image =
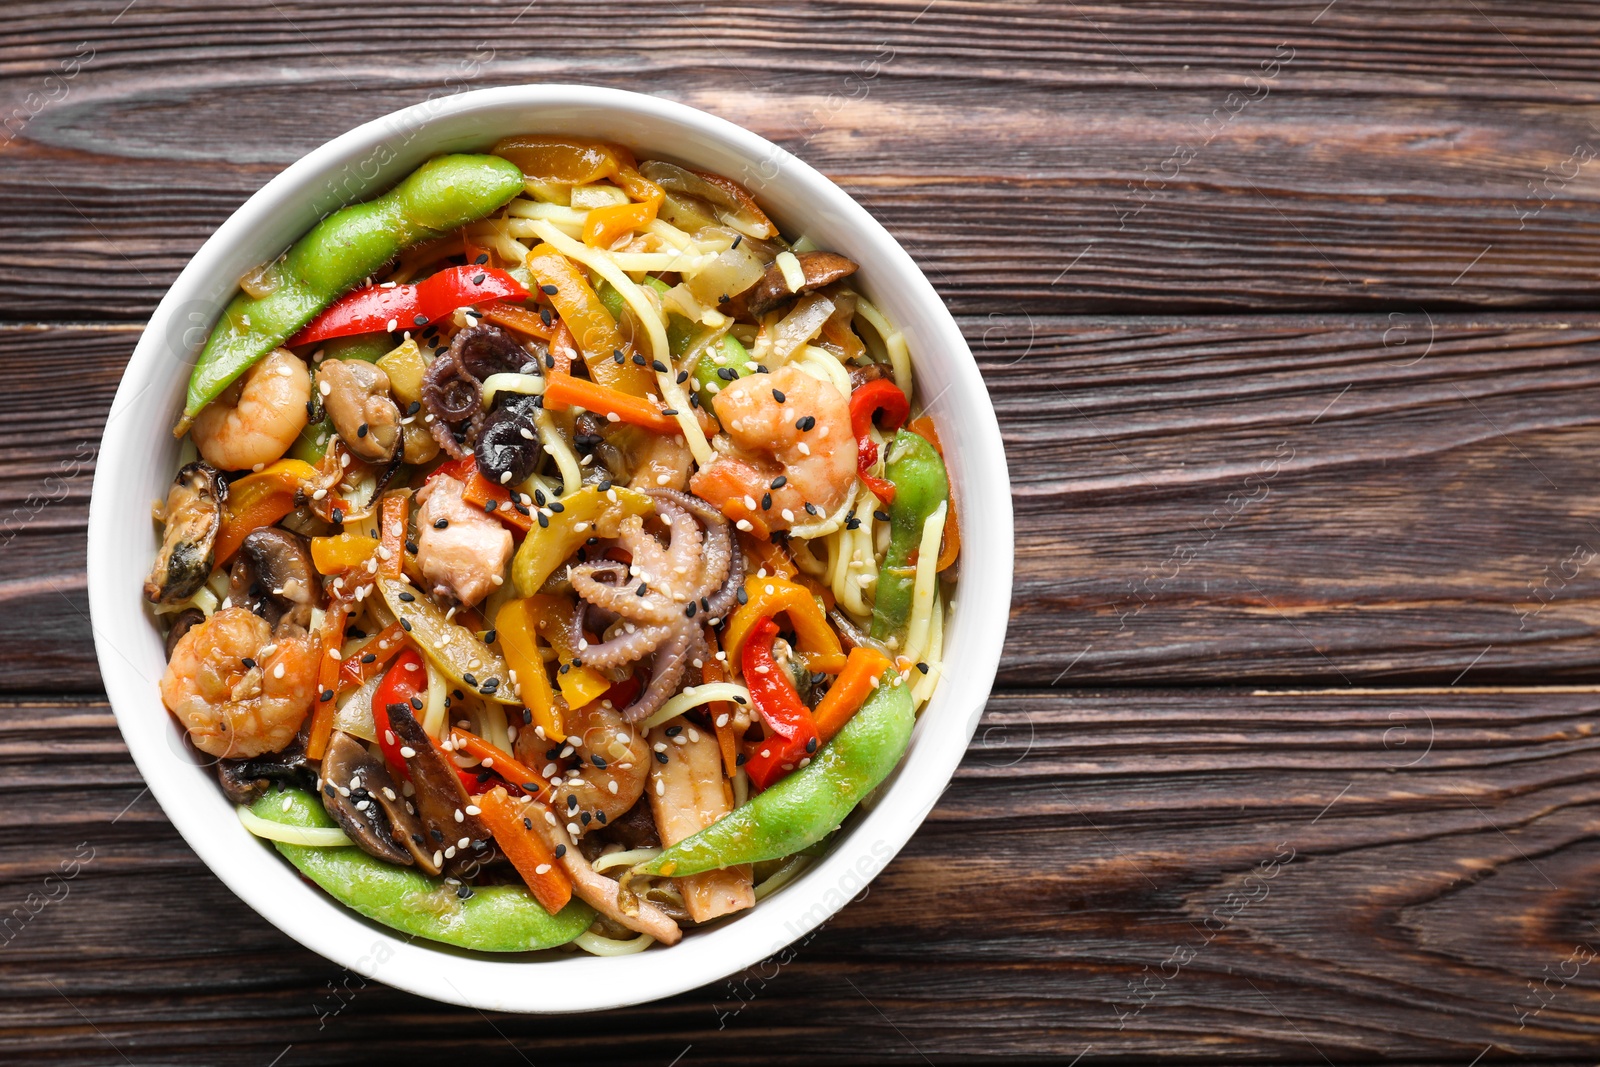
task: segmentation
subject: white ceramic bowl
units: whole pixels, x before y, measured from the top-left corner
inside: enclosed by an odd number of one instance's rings
[[[99,663],[107,692],[132,756],[164,811],[195,852],[229,888],[280,930],[309,948],[367,977],[428,997],[487,1010],[541,1012],[595,1010],[648,1001],[702,986],[757,963],[813,929],[850,900],[902,847],[944,790],[970,740],[992,684],[1007,622],[1013,563],[1013,535],[1007,469],[995,416],[972,355],[935,291],[903,249],[861,206],[812,168],[754,133],[690,107],[638,94],[586,86],[536,85],[475,91],[424,102],[354,129],[301,158],[256,193],[203,245],[157,308],[129,362],[107,423],[91,503],[88,540],[88,584]],[[279,254],[330,209],[375,194],[435,154],[484,149],[506,134],[565,133],[622,142],[643,156],[657,156],[743,180],[786,234],[802,233],[861,264],[857,282],[909,339],[920,398],[930,397],[961,507],[962,575],[946,638],[946,676],[921,717],[908,754],[870,811],[857,812],[824,859],[753,909],[667,947],[615,959],[575,955],[535,961],[464,952],[404,937],[359,917],[299,878],[288,863],[242,828],[211,773],[188,752],[156,689],[165,664],[161,639],[141,599],[141,584],[159,543],[149,515],[175,472],[178,447],[171,434],[194,356],[243,272]]]

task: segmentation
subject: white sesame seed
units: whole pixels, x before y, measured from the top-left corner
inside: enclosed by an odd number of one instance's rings
[[[404,759],[409,759],[413,758],[417,755],[415,749],[408,745],[409,746],[401,746],[400,753]]]
[[[551,865],[547,863],[541,863],[535,869],[536,875],[543,875],[548,874],[551,869]]]

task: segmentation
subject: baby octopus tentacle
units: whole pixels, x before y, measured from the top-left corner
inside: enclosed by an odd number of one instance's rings
[[[634,702],[621,713],[624,720],[631,723],[639,721],[655,713],[679,688],[686,670],[692,659],[699,657],[703,660],[706,653],[704,638],[699,626],[685,618],[670,631],[669,635],[656,650],[651,679]]]
[[[683,614],[680,607],[649,587],[649,582],[641,582],[639,587],[606,584],[594,577],[596,570],[604,568],[607,573],[614,573],[606,564],[582,564],[571,569],[569,576],[573,589],[585,600],[630,621],[654,624],[666,623]]]
[[[703,601],[701,608],[709,619],[720,619],[730,610],[743,583],[745,570],[743,553],[734,546],[731,524],[722,514],[700,499],[685,493],[663,489],[647,491],[657,502],[658,510],[662,503],[668,501],[688,512],[705,526],[704,545],[700,580],[692,596]]]

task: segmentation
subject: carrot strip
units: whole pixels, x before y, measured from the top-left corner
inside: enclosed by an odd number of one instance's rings
[[[543,396],[544,407],[559,410],[574,405],[664,435],[680,433],[680,427],[674,417],[665,414],[652,402],[590,381],[560,374],[550,374]]]
[[[334,699],[342,665],[338,655],[344,641],[348,618],[348,607],[336,603],[330,607],[324,618],[323,640],[319,656],[317,690],[305,754],[310,760],[321,760],[331,736],[336,708]]]
[[[404,645],[404,629],[395,621],[344,660],[339,670],[339,687],[340,691],[360,686],[385,670],[388,663]],[[368,654],[374,657],[371,662],[362,662]]]
[[[562,910],[572,898],[572,883],[542,837],[524,820],[543,816],[531,806],[514,804],[504,787],[496,787],[475,798],[481,817],[501,851],[512,863],[527,885],[532,895],[552,916]]]
[[[730,702],[711,702],[707,707],[707,712],[711,716],[726,774],[731,778],[738,772],[738,739],[732,722],[733,708]],[[710,653],[703,662],[701,684],[708,684],[727,680],[728,675],[716,658],[719,649],[716,635],[710,628],[704,630]]]
[[[486,480],[474,467],[466,482],[462,497],[465,503],[484,509],[491,500],[496,502],[492,512],[502,523],[524,534],[531,529],[535,521],[531,514],[525,514],[512,503],[512,497],[509,489]]]
[[[458,727],[453,727],[450,732],[451,743],[456,751],[463,752],[481,761],[489,761],[488,768],[509,782],[520,787],[531,795],[539,795],[547,789],[544,780],[531,769],[511,755],[480,736]]]
[[[541,340],[550,340],[558,329],[557,325],[547,325],[538,313],[526,307],[501,302],[488,305],[480,309],[480,315],[486,321]]]
[[[379,557],[379,571],[383,576],[396,579],[401,578],[403,573],[405,548],[405,531],[407,519],[409,493],[405,491],[391,491],[384,494],[381,505],[381,535]]]
[[[888,658],[874,649],[859,645],[850,651],[846,664],[834,683],[813,710],[813,717],[821,742],[825,743],[839,731],[862,705],[873,690],[873,682],[892,666]]]
[[[564,320],[558,320],[555,330],[550,339],[549,353],[556,365],[551,369],[557,374],[570,375],[572,365],[575,360],[581,358],[574,336]]]

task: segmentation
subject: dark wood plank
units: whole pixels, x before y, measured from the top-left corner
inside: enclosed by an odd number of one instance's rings
[[[0,955],[0,1037],[14,1056],[48,1064],[145,1063],[268,1064],[303,1064],[461,1053],[497,1062],[663,1062],[692,1045],[685,1062],[790,1063],[994,1057],[1121,1060],[1160,1054],[1221,1061],[1339,1062],[1393,1057],[1464,1064],[1479,1056],[1581,1056],[1600,1039],[1600,990],[1590,965],[1598,943],[1591,887],[1600,867],[1600,787],[1594,779],[1600,694],[1543,692],[1292,693],[1218,689],[1195,692],[999,694],[958,774],[924,829],[862,896],[793,956],[666,1002],[589,1018],[484,1018],[355,980],[338,1009],[339,970],[289,942],[233,898],[196,860],[141,789],[102,704],[0,703],[0,816],[14,831],[0,847],[0,916],[23,903],[63,861],[84,860],[62,897],[16,928]]]
[[[1594,680],[1599,672],[1600,508],[1590,491],[1592,458],[1600,437],[1600,315],[1431,315],[1102,320],[963,319],[998,407],[1009,453],[1019,536],[1014,612],[1000,681],[1008,685],[1274,682],[1451,681],[1470,667],[1469,681]],[[82,537],[98,436],[133,330],[0,330],[0,354],[10,386],[0,400],[0,538],[0,639],[15,653],[0,660],[0,685],[22,690],[91,689],[97,685],[83,591]],[[74,367],[71,408],[60,408],[61,365]]]
[[[412,4],[407,17],[384,27],[350,4],[135,5],[113,25],[110,8],[86,4],[79,19],[53,4],[12,5],[0,89],[20,136],[1,147],[0,317],[15,320],[143,318],[202,239],[283,164],[352,125],[436,93],[546,79],[588,81],[677,97],[745,123],[833,174],[904,241],[956,309],[972,314],[1340,307],[1595,306],[1600,222],[1593,176],[1596,27],[1579,6],[1485,4],[1453,13],[1343,0],[1318,17],[1324,3],[1206,12],[1184,5],[837,4],[792,15],[734,5],[646,10],[623,4],[541,6],[513,25],[520,2],[489,8]],[[88,269],[99,283],[88,293],[75,281]]]

